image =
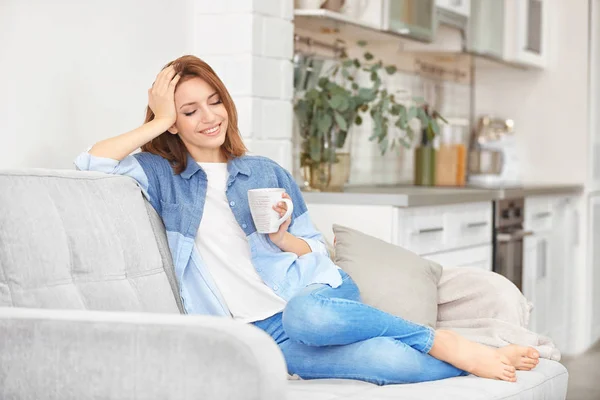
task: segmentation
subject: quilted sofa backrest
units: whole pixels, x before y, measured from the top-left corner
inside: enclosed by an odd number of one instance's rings
[[[98,173],[62,170],[24,169],[20,170],[0,170],[0,306],[43,308],[180,313],[182,308],[173,274],[173,267],[162,222],[154,210],[144,198],[140,189],[132,178]]]

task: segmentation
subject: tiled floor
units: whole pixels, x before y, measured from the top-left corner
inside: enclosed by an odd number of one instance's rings
[[[569,358],[565,357],[562,362],[566,367],[569,372],[569,384],[567,400],[600,400],[600,341],[593,348],[581,356]]]

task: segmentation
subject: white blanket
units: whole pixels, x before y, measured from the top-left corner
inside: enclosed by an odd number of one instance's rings
[[[501,347],[510,344],[515,344],[534,347],[539,351],[541,357],[557,361],[561,358],[560,352],[549,338],[537,334],[527,329],[530,315],[533,307],[513,283],[501,275],[480,269],[463,267],[451,268],[445,267],[438,288],[438,319],[437,328],[449,329],[458,333],[470,340],[494,347]]]

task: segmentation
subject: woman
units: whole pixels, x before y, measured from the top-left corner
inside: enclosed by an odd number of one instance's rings
[[[145,123],[137,129],[100,142],[74,160],[80,170],[93,170],[133,177],[164,221],[185,311],[190,314],[204,314],[231,317],[254,325],[271,335],[284,354],[290,373],[305,378],[348,378],[383,384],[429,381],[471,373],[483,377],[516,382],[515,369],[529,370],[537,364],[539,355],[534,349],[512,345],[499,350],[471,342],[451,332],[418,325],[361,303],[358,289],[350,277],[332,263],[320,235],[311,224],[301,193],[290,174],[274,162],[264,157],[248,156],[238,130],[236,109],[226,88],[211,68],[197,57],[185,56],[169,63],[158,75],[148,94],[148,105]],[[266,235],[257,233],[248,206],[247,193],[250,188],[283,187],[294,205],[293,215],[274,233]],[[282,216],[286,209],[281,203],[274,207]],[[143,152],[129,155],[140,146]]]

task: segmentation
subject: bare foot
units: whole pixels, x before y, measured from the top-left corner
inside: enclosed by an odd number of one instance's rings
[[[492,379],[497,379],[512,382],[516,382],[515,368],[511,363],[508,357],[503,354],[496,349],[472,342],[451,331],[445,330],[437,330],[435,336],[433,346],[429,353],[434,357],[447,362],[463,370],[480,377]]]
[[[510,362],[517,370],[521,370],[528,371],[534,368],[539,362],[539,353],[534,349],[530,347],[519,346],[512,344],[497,350],[508,358]]]

